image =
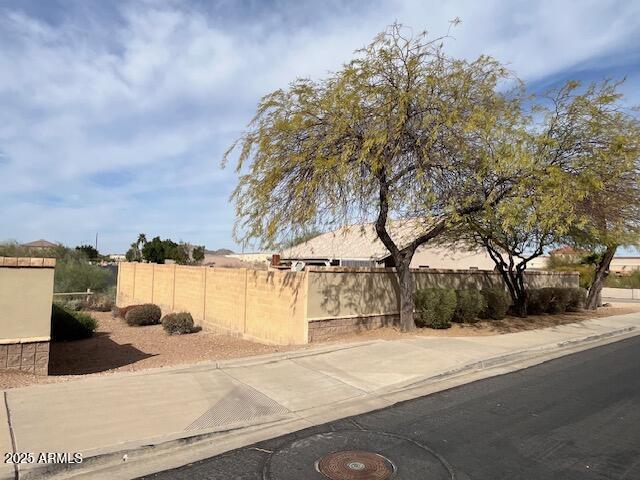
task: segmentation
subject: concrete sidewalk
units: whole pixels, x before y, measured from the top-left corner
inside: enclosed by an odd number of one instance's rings
[[[399,340],[370,342],[321,348],[185,367],[91,377],[82,380],[12,389],[4,392],[5,407],[0,408],[0,443],[4,452],[82,452],[85,458],[114,458],[112,454],[150,445],[159,445],[187,437],[203,438],[203,434],[237,431],[257,426],[296,421],[303,427],[348,415],[348,405],[363,411],[385,405],[375,400],[397,392],[466,372],[508,364],[514,361],[568,354],[570,348],[582,345],[586,348],[605,338],[613,339],[640,333],[640,313],[602,318],[550,328],[503,335],[470,337],[415,337]],[[69,477],[93,464],[87,461],[83,464],[64,467],[58,465],[22,464],[16,472],[13,465],[1,465],[0,478],[42,478],[58,474]]]

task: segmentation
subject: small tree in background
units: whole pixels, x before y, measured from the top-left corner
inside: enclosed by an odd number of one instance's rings
[[[244,171],[233,195],[238,220],[233,234],[240,243],[256,238],[266,247],[278,245],[316,228],[324,231],[348,224],[373,221],[377,235],[391,254],[400,287],[400,326],[403,332],[414,328],[413,280],[410,271],[411,260],[417,248],[432,241],[450,226],[466,215],[496,204],[511,186],[520,165],[518,154],[522,140],[519,134],[521,123],[519,96],[498,93],[497,84],[511,75],[494,59],[484,56],[470,62],[449,57],[444,53],[441,39],[428,41],[425,33],[415,36],[407,35],[407,30],[396,24],[375,38],[372,44],[357,52],[356,58],[337,72],[321,80],[298,79],[285,90],[278,90],[263,97],[247,132],[225,154],[225,161],[235,147],[239,147],[238,171]],[[389,233],[388,222],[394,218],[411,218],[411,233],[401,241]]]
[[[95,247],[91,245],[85,244],[86,245],[81,245],[76,247],[75,250],[85,255],[89,260],[94,261],[98,259],[100,255],[98,251]]]
[[[204,259],[205,255],[205,246],[195,246],[192,251],[192,257],[193,261],[197,263],[201,263]]]

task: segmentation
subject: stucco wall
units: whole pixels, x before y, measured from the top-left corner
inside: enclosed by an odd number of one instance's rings
[[[20,370],[25,372],[46,375],[48,370],[51,316],[55,259],[31,258],[14,258],[0,257],[0,369]]]
[[[281,271],[258,271],[254,270],[132,263],[119,263],[117,306],[149,302],[159,304],[164,314],[177,311],[187,311],[191,313],[195,321],[207,329],[224,331],[267,343],[288,344],[302,344],[308,342],[307,325],[305,314],[306,302],[306,274]]]
[[[55,260],[38,258],[0,258],[0,341],[26,341],[30,339],[44,340],[48,341],[50,337],[50,328]]]
[[[399,293],[396,275],[392,269],[336,269],[332,270],[312,269],[308,273],[308,296],[307,317],[309,321],[328,319],[397,314]],[[453,271],[431,270],[425,271],[414,270],[415,288],[437,287],[456,288],[486,288],[504,286],[499,274],[493,272],[476,270]],[[525,281],[533,288],[548,286],[578,287],[578,273],[556,272],[528,272]]]

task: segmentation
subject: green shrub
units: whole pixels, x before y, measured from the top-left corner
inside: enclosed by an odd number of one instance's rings
[[[554,314],[565,313],[571,300],[571,294],[568,288],[556,287],[547,287],[550,292],[550,297],[551,297],[547,311],[547,313]]]
[[[505,317],[511,303],[509,295],[502,288],[492,288],[488,289],[479,290],[485,300],[485,308],[481,315],[482,318],[487,318],[495,320],[500,320]]]
[[[128,309],[125,315],[126,322],[131,326],[141,326],[158,324],[162,315],[161,310],[157,305],[151,304],[144,304]]]
[[[564,313],[569,307],[572,301],[572,288],[554,287],[545,287],[538,289],[532,289],[528,291],[527,306],[527,312],[534,315],[544,313],[555,314]]]
[[[640,271],[636,271],[626,274],[612,274],[606,277],[604,284],[604,286],[608,287],[617,288],[640,289]],[[581,283],[581,287],[586,286]],[[587,288],[590,285],[586,285]]]
[[[189,334],[200,330],[198,327],[194,326],[194,322],[191,314],[187,312],[182,312],[178,313],[173,313],[165,315],[162,319],[162,325],[164,330],[169,334]]]
[[[416,291],[415,303],[418,314],[418,318],[416,323],[420,326],[438,329],[450,328],[453,315],[456,308],[456,292],[452,289],[429,288]]]
[[[464,290],[456,290],[457,302],[453,317],[453,322],[474,323],[478,321],[478,317],[485,308],[485,298],[478,290],[472,289],[468,289]]]
[[[570,298],[567,307],[567,311],[578,311],[584,308],[586,303],[587,295],[587,290],[583,288],[575,287],[577,288],[568,288]]]
[[[106,268],[91,264],[86,259],[69,256],[65,257],[57,261],[54,276],[54,292],[82,292],[90,289],[95,292],[103,291],[107,289],[115,283],[115,277],[112,271]]]
[[[76,312],[84,309],[84,304],[83,300],[78,298],[62,297],[54,297],[54,303],[60,307],[68,311]]]
[[[87,314],[68,311],[58,305],[53,304],[52,308],[51,325],[51,336],[54,341],[76,340],[91,337],[94,331],[97,327],[97,323],[94,318]]]
[[[537,315],[542,314],[548,311],[552,298],[552,293],[549,289],[543,288],[538,289],[529,289],[527,292],[527,313],[530,314]]]

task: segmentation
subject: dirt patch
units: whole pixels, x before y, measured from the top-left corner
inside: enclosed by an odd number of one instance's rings
[[[98,322],[98,328],[92,338],[77,341],[52,343],[50,349],[49,377],[45,377],[12,371],[0,371],[0,389],[19,387],[39,383],[48,383],[72,379],[91,374],[108,374],[113,372],[134,371],[150,368],[190,364],[211,360],[217,360],[258,355],[285,351],[302,347],[273,346],[256,343],[231,336],[202,331],[186,335],[167,335],[160,325],[137,327],[130,327],[121,319],[115,318],[108,312],[89,312]]]
[[[450,329],[439,329],[421,328],[411,333],[403,333],[394,327],[386,327],[373,330],[364,330],[360,332],[333,336],[319,343],[329,343],[361,341],[379,339],[389,340],[417,336],[431,336],[450,337],[481,336],[496,335],[550,327],[583,321],[589,319],[640,312],[640,305],[624,304],[614,304],[610,306],[600,308],[596,311],[575,312],[556,315],[532,315],[526,318],[513,317],[509,316],[502,320],[496,321],[482,321],[472,324],[465,324],[453,323]]]

